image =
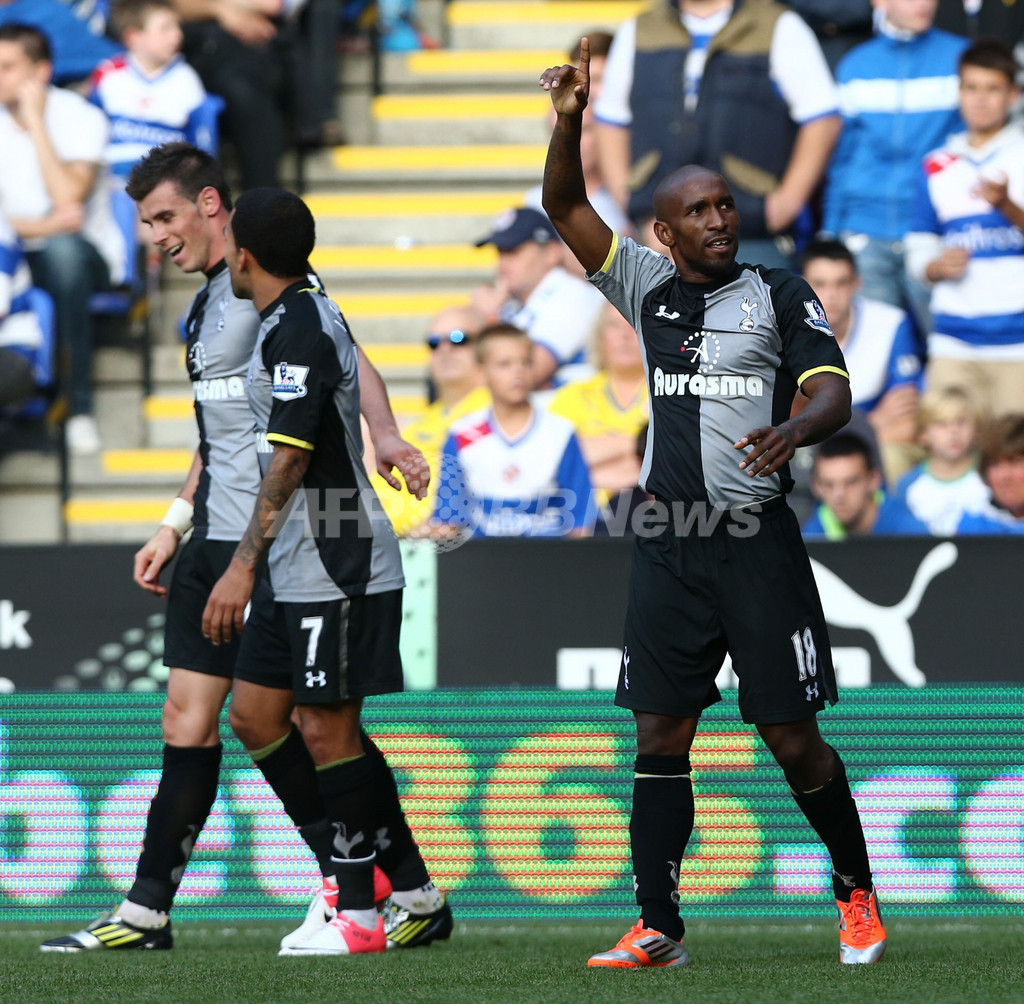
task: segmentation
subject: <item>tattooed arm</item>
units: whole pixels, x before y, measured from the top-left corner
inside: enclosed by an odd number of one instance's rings
[[[204,612],[202,626],[203,634],[215,644],[230,642],[233,632],[241,632],[244,625],[245,610],[253,591],[257,568],[269,549],[274,537],[288,515],[311,459],[310,450],[275,442],[272,458],[261,483],[250,523],[227,569],[212,590]]]
[[[543,180],[543,206],[559,234],[589,274],[597,273],[605,263],[613,238],[612,231],[597,214],[587,197],[580,151],[582,117],[589,98],[590,83],[589,64],[589,40],[581,39],[581,56],[579,68],[568,65],[548,69],[541,75],[540,84],[550,95],[557,118],[549,145]]]

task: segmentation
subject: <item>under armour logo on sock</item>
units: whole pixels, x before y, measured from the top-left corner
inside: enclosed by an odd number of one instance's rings
[[[852,889],[857,888],[854,876],[849,876],[838,873],[834,868],[832,872],[834,877],[839,879],[847,887]]]
[[[388,827],[381,827],[376,832],[374,843],[376,848],[381,851],[385,850],[391,846],[392,842],[388,837]]]
[[[670,877],[672,884],[672,888],[671,899],[674,905],[680,906],[679,883],[679,862],[668,861],[670,872]]]
[[[353,848],[364,841],[364,834],[360,831],[356,833],[349,840],[344,823],[334,823],[336,833],[333,842],[333,847],[339,857],[344,858],[351,858]]]

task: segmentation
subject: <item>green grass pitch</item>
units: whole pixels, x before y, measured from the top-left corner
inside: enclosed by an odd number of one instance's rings
[[[1010,917],[971,921],[953,916],[946,922],[888,920],[889,948],[881,963],[870,966],[839,966],[835,927],[827,921],[767,923],[694,922],[686,940],[692,958],[689,968],[665,971],[587,970],[587,954],[610,947],[627,927],[587,921],[575,926],[539,922],[458,924],[451,941],[426,948],[358,958],[276,958],[277,942],[289,927],[279,924],[215,925],[189,922],[177,928],[175,949],[167,952],[103,952],[69,956],[38,953],[39,942],[69,930],[68,925],[0,925],[0,1002],[160,1002],[164,1004],[215,1002],[353,1002],[357,1004],[531,1002],[684,1002],[746,1004],[782,1002],[968,1004],[1024,1001],[1024,918]]]

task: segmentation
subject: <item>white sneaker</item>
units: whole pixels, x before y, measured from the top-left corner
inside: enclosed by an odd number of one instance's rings
[[[301,943],[279,951],[278,955],[336,955],[370,953],[385,953],[387,945],[382,918],[378,917],[375,929],[363,928],[344,913],[340,913],[328,923],[323,925],[310,937]]]
[[[66,445],[71,453],[80,456],[98,454],[101,449],[101,441],[95,420],[91,415],[81,414],[70,417],[66,423],[65,432]]]
[[[288,950],[309,938],[334,917],[338,893],[336,883],[331,887],[326,879],[324,884],[316,893],[308,909],[303,923],[296,929],[282,938],[280,944],[280,955],[289,954]]]

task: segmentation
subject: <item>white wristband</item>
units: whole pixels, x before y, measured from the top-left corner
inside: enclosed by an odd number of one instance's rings
[[[170,505],[160,525],[170,527],[176,531],[180,538],[192,528],[194,508],[192,504],[180,497],[176,497]]]

